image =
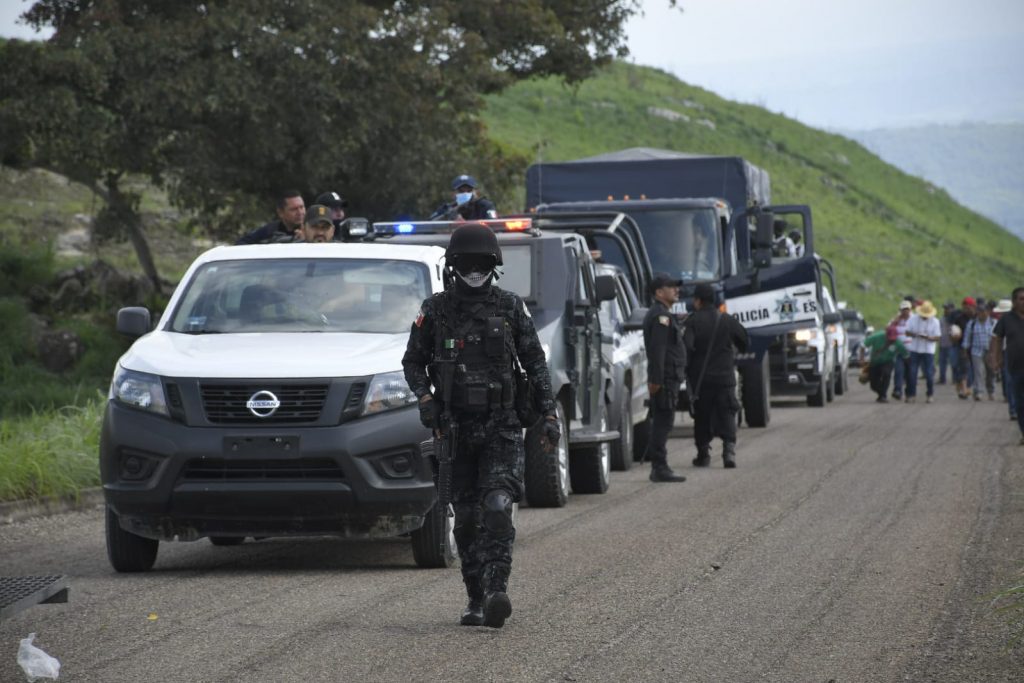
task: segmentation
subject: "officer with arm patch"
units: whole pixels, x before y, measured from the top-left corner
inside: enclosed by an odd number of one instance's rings
[[[560,438],[547,363],[533,323],[521,298],[492,284],[496,266],[503,263],[495,234],[487,226],[472,222],[454,231],[445,255],[447,266],[454,271],[450,288],[425,300],[414,322],[403,361],[406,380],[418,398],[422,424],[436,430],[446,407],[457,424],[458,436],[452,470],[452,504],[455,514],[454,533],[469,601],[459,623],[501,627],[512,611],[507,592],[515,533],[511,508],[523,495],[524,450],[521,417],[516,411],[514,355],[534,386],[535,411],[542,416],[542,443],[551,451]],[[451,405],[442,403],[447,395]]]
[[[686,480],[685,476],[675,474],[667,463],[667,439],[674,423],[678,393],[685,371],[685,351],[682,341],[682,332],[670,309],[679,298],[679,288],[681,281],[663,273],[656,273],[651,282],[651,290],[655,300],[646,315],[643,326],[644,340],[648,363],[648,387],[650,398],[651,432],[644,458],[651,461],[650,481],[659,482],[681,482]]]

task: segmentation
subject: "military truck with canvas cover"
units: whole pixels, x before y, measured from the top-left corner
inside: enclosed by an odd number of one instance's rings
[[[751,336],[751,350],[738,357],[744,418],[750,426],[764,426],[770,421],[770,394],[769,347],[797,321],[789,316],[789,301],[794,299],[793,310],[803,310],[803,298],[818,299],[820,278],[814,258],[812,229],[808,207],[779,207],[774,210],[781,214],[797,211],[808,219],[802,222],[805,232],[807,258],[797,263],[774,266],[771,261],[755,263],[757,213],[746,211],[751,206],[771,215],[768,173],[741,158],[692,155],[663,150],[636,148],[564,163],[535,164],[527,172],[527,209],[540,217],[565,212],[598,211],[624,211],[638,224],[653,268],[684,280],[678,312],[684,315],[697,283],[710,283],[732,314],[744,324]]]

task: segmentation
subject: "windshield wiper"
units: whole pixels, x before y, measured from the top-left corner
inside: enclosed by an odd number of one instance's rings
[[[185,334],[194,335],[219,334],[225,333],[221,330],[209,329],[201,329],[203,330],[198,330],[182,331],[181,333]]]

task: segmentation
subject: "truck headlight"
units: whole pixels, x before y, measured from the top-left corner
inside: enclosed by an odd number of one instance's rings
[[[129,370],[118,365],[113,378],[108,397],[128,406],[162,415],[169,416],[166,398],[160,378],[155,375]]]
[[[803,328],[795,331],[794,336],[795,340],[801,342],[805,342],[805,343],[817,338],[818,332],[817,328]]]
[[[375,375],[371,381],[364,402],[363,415],[369,415],[414,404],[418,401],[416,396],[408,386],[402,371],[398,371]]]

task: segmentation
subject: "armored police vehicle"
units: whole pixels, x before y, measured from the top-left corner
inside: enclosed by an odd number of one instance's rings
[[[526,435],[525,499],[534,507],[559,507],[565,505],[570,491],[577,493],[604,493],[610,484],[611,445],[620,435],[609,427],[609,410],[606,398],[613,377],[602,353],[602,333],[599,312],[601,302],[616,297],[614,279],[597,275],[593,258],[583,236],[572,231],[548,232],[537,229],[528,217],[479,221],[495,230],[505,264],[498,268],[497,286],[522,296],[532,317],[548,361],[562,437],[555,455],[544,453],[529,429]],[[377,244],[447,245],[452,231],[462,223],[428,222],[375,223],[373,229]]]
[[[147,571],[155,562],[160,541],[208,539],[215,545],[235,545],[248,537],[326,535],[350,538],[411,535],[415,560],[421,567],[449,566],[455,554],[449,516],[436,508],[428,431],[420,425],[415,397],[405,382],[401,361],[420,301],[443,288],[439,264],[444,251],[436,246],[394,246],[385,251],[373,245],[330,243],[217,247],[201,255],[189,268],[154,329],[146,308],[126,308],[118,312],[118,331],[138,338],[116,365],[101,432],[100,469],[106,504],[106,534],[109,560],[117,571]]]
[[[649,398],[646,381],[647,373],[647,359],[642,330],[629,327],[630,322],[636,320],[636,311],[644,310],[629,280],[621,268],[611,264],[598,262],[597,274],[614,278],[616,297],[603,302],[600,311],[603,355],[613,375],[609,388],[608,404],[609,426],[619,432],[619,438],[612,443],[612,470],[629,470],[633,461],[641,459],[646,446],[649,427],[646,417],[645,401]]]

